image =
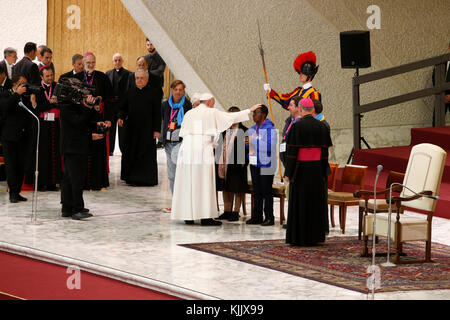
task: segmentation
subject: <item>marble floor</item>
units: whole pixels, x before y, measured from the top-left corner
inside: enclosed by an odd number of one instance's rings
[[[248,226],[243,221],[226,223],[219,227],[188,226],[181,222],[172,221],[169,214],[160,209],[170,206],[171,198],[167,176],[164,150],[158,150],[159,185],[155,187],[129,187],[119,180],[121,154],[111,157],[110,188],[104,191],[85,192],[85,204],[95,216],[82,222],[60,217],[59,192],[38,192],[38,225],[31,224],[32,192],[22,192],[30,201],[17,204],[9,204],[4,182],[0,182],[0,250],[11,252],[63,265],[77,266],[81,269],[188,299],[273,299],[277,300],[312,299],[369,299],[367,295],[257,266],[182,247],[178,244],[222,241],[280,239],[285,238],[285,230],[281,228],[278,222],[272,227]],[[450,290],[429,290],[375,294],[375,299],[450,299]],[[450,245],[450,220],[433,218],[433,241]],[[348,214],[346,235],[357,235],[357,208],[351,208]],[[340,236],[339,227],[331,228],[330,236]],[[279,201],[275,199],[275,216],[279,218]],[[247,196],[247,208],[250,209],[250,200]],[[219,197],[222,211],[222,201]]]

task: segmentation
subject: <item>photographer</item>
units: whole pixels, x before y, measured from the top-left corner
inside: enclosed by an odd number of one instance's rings
[[[32,107],[30,101],[23,96],[27,90],[26,84],[27,80],[23,75],[16,74],[12,76],[12,89],[3,93],[0,97],[0,112],[3,123],[1,133],[1,138],[5,161],[7,182],[9,187],[10,203],[16,203],[19,201],[26,201],[28,200],[20,195],[25,174],[32,152],[31,148],[32,126],[32,116],[18,104],[22,101],[31,111],[36,105]],[[33,94],[31,99],[36,99]]]
[[[92,132],[96,130],[98,126],[103,127],[107,125],[103,122],[96,122],[97,111],[94,108],[95,98],[90,95],[79,104],[71,103],[60,103],[61,137],[61,152],[64,158],[64,171],[61,186],[62,217],[70,217],[75,220],[79,220],[93,216],[84,206],[83,191],[87,170],[87,159],[90,147],[90,142],[92,138]]]

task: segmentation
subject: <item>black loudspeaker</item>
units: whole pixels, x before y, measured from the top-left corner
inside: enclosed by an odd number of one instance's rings
[[[367,68],[371,66],[370,39],[370,35],[369,31],[358,31],[346,31],[340,33],[341,60],[341,64],[342,68]]]

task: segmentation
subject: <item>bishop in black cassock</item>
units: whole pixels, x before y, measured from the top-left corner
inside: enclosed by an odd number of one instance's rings
[[[98,190],[109,186],[109,137],[108,133],[102,133],[98,132],[92,134],[92,139],[90,143],[90,151],[88,157],[87,172],[85,189]],[[110,81],[106,74],[95,69],[95,56],[89,52],[84,55],[83,61],[85,65],[85,71],[81,72],[81,77],[84,82],[95,87],[95,96],[103,98],[95,120],[97,122],[107,122],[111,123],[111,98],[112,90]]]
[[[41,93],[36,96],[37,104],[36,112],[40,120],[39,155],[39,165],[38,188],[41,191],[52,191],[56,190],[56,184],[60,184],[62,176],[60,145],[60,108],[54,96],[56,84],[53,80],[54,76],[53,72],[50,66],[45,66],[40,69],[41,79]]]
[[[290,191],[286,238],[286,243],[301,246],[310,246],[324,241],[328,230],[327,201],[324,189],[327,182],[328,149],[332,144],[330,134],[325,125],[312,117],[313,105],[312,99],[303,99],[299,102],[302,106],[302,119],[293,125],[292,130],[288,137],[285,175],[290,183]]]
[[[126,125],[126,138],[125,149],[122,155],[122,166],[121,179],[126,181],[127,184],[139,186],[153,186],[158,184],[157,155],[156,140],[159,136],[161,129],[161,101],[159,100],[158,89],[146,85],[148,82],[148,71],[144,70],[139,70],[135,72],[136,80],[136,86],[129,88],[124,100],[120,107],[118,124],[121,126]]]

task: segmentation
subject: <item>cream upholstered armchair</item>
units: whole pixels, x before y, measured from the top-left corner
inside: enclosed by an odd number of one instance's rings
[[[392,211],[397,211],[392,213],[391,220],[390,236],[395,242],[396,251],[394,259],[394,263],[398,264],[405,263],[412,263],[431,262],[432,220],[437,201],[433,199],[416,195],[408,189],[410,189],[417,193],[436,196],[439,191],[446,158],[446,152],[441,148],[435,145],[425,143],[417,145],[412,148],[405,175],[403,182],[404,187],[399,197],[392,197]],[[411,260],[399,259],[403,255],[402,248],[402,244],[409,241],[426,241],[425,254],[425,260]],[[363,256],[368,256],[368,236],[373,234],[373,224],[374,214],[368,214],[366,209],[363,221],[363,237],[364,243]],[[388,217],[389,213],[376,213],[376,236],[382,236],[387,237],[388,233]],[[427,212],[427,216],[416,218],[407,213],[399,214],[403,205],[412,208],[422,210]]]

